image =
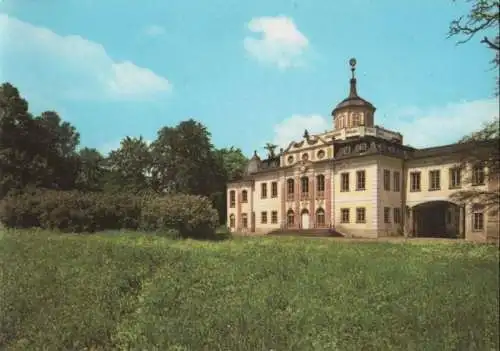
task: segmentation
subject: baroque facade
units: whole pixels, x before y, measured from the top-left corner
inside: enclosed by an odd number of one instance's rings
[[[262,161],[255,152],[249,163],[245,175],[227,185],[227,223],[231,231],[242,233],[267,233],[280,230],[291,231],[332,228],[343,236],[373,238],[398,235],[436,237],[460,237],[472,240],[483,241],[498,238],[498,215],[489,214],[480,204],[462,205],[451,200],[450,195],[459,189],[470,187],[481,190],[493,187],[481,166],[468,165],[465,169],[460,166],[459,156],[466,144],[457,144],[421,149],[416,149],[403,144],[403,135],[375,125],[375,106],[358,95],[355,74],[356,60],[351,58],[350,63],[352,73],[349,95],[332,110],[333,130],[317,135],[310,135],[306,130],[301,141],[292,141],[286,148]],[[465,176],[470,174],[472,182],[464,183]]]

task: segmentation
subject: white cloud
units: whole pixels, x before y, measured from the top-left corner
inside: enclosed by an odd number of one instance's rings
[[[482,99],[478,100],[458,102],[432,108],[424,109],[413,106],[402,107],[394,110],[390,117],[386,118],[381,117],[382,113],[377,113],[375,117],[375,123],[387,129],[403,134],[404,143],[418,148],[444,145],[454,143],[463,137],[477,130],[486,122],[491,121],[499,116],[498,106],[500,102],[496,99]],[[290,142],[300,140],[306,128],[312,134],[319,134],[334,127],[330,117],[326,117],[316,114],[310,115],[294,115],[275,125],[273,142],[281,147],[287,147]]]
[[[274,137],[273,142],[279,146],[285,148],[293,141],[298,141],[302,139],[305,129],[307,129],[310,134],[319,134],[332,129],[332,122],[328,119],[322,116],[315,114],[311,115],[294,115],[282,121],[274,127]]]
[[[145,33],[146,34],[150,36],[159,36],[165,34],[166,31],[165,30],[162,26],[156,25],[151,25],[147,27],[146,26]]]
[[[138,99],[148,98],[156,94],[169,92],[172,86],[168,80],[146,68],[140,67],[128,61],[118,62],[110,57],[103,46],[77,35],[61,36],[46,28],[35,26],[0,13],[0,45],[2,49],[2,62],[3,70],[0,74],[2,79],[11,81],[16,85],[26,86],[31,89],[42,90],[58,96],[81,99],[110,98],[117,98]]]
[[[309,45],[309,42],[306,36],[298,30],[292,19],[284,16],[279,16],[275,17],[262,17],[254,18],[246,25],[251,32],[261,34],[261,38],[256,38],[248,35],[244,40],[244,46],[247,52],[249,53],[259,61],[264,63],[277,65],[281,69],[300,66],[304,64],[303,56]]]
[[[386,123],[379,123],[389,129],[397,131],[403,134],[404,143],[416,147],[427,147],[443,145],[453,143],[457,141],[465,135],[475,131],[481,127],[483,123],[490,121],[499,116],[498,108],[499,104],[498,100],[493,98],[470,101],[464,101],[445,105],[427,109],[420,109],[416,107],[406,107],[399,109],[399,113],[393,118],[389,117]]]

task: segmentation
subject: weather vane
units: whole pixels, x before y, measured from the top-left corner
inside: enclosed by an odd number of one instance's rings
[[[351,58],[349,61],[349,63],[351,67],[352,74],[352,78],[354,78],[355,75],[354,74],[356,68],[356,64],[357,62],[355,58]]]

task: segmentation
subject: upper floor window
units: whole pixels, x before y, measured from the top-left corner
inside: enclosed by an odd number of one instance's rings
[[[295,189],[295,184],[294,179],[290,178],[288,179],[287,180],[287,199],[289,200],[293,200]]]
[[[482,165],[475,165],[472,170],[472,185],[484,185],[485,181],[485,177],[484,166]]]
[[[271,196],[272,198],[276,198],[278,195],[278,183],[276,182],[272,182],[271,185]]]
[[[440,170],[433,170],[429,171],[429,190],[431,191],[440,190]]]
[[[248,194],[247,190],[243,190],[242,193],[242,203],[247,203],[248,201]]]
[[[261,198],[267,198],[267,183],[261,183]]]
[[[449,169],[449,188],[454,189],[452,188],[457,188],[461,187],[461,168],[459,167],[454,167]]]
[[[383,172],[383,182],[384,190],[389,191],[390,189],[390,170],[386,170],[386,168]]]
[[[399,192],[401,187],[401,181],[400,172],[396,171],[393,174],[393,189],[395,192]]]
[[[349,173],[341,173],[341,192],[348,192],[349,190]]]
[[[230,196],[230,207],[233,208],[234,208],[236,203],[235,192],[234,190],[231,190],[229,194]]]
[[[365,170],[361,170],[356,172],[356,189],[357,191],[361,191],[366,189],[366,174]]]
[[[308,177],[302,177],[301,180],[301,197],[306,199],[309,193],[309,181]]]
[[[316,177],[316,188],[318,197],[322,198],[323,196],[324,198],[325,184],[325,176],[321,174]]]
[[[410,175],[410,191],[415,192],[421,191],[421,176],[420,172],[411,172]]]

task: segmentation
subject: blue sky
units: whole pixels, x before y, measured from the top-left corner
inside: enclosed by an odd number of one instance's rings
[[[419,147],[450,143],[498,114],[498,101],[492,97],[495,77],[489,64],[492,53],[479,43],[479,38],[461,46],[446,37],[449,21],[469,11],[466,1],[436,0],[405,1],[371,0],[332,1],[328,0],[252,0],[185,0],[181,1],[95,0],[3,0],[0,4],[0,79],[15,84],[28,100],[32,111],[55,110],[80,130],[82,144],[105,152],[118,146],[124,136],[141,136],[152,141],[158,129],[191,117],[204,123],[212,134],[214,144],[219,147],[236,145],[248,154],[270,140],[283,145],[300,136],[305,128],[317,133],[332,128],[330,111],[347,94],[350,71],[347,63],[350,57],[357,57],[358,93],[377,107],[376,124],[403,133],[406,143]]]

